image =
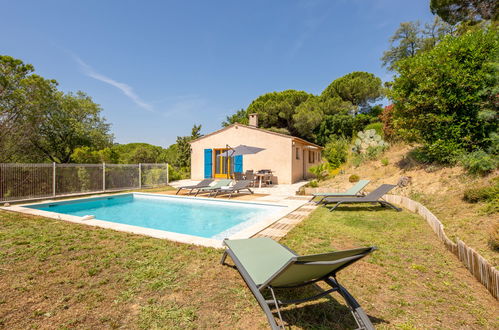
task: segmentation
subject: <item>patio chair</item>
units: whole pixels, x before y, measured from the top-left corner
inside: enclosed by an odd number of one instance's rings
[[[255,186],[257,181],[257,177],[255,175],[253,171],[246,171],[245,176],[245,180],[247,180],[251,182],[251,186]]]
[[[205,179],[195,185],[183,186],[179,187],[176,193],[176,196],[182,189],[186,189],[190,190],[189,193],[190,195],[194,189],[202,188],[210,186],[210,184],[215,180],[209,179]]]
[[[237,181],[244,180],[244,175],[242,173],[238,172],[234,172],[233,175],[234,179]]]
[[[356,197],[361,196],[360,193],[365,187],[369,184],[370,180],[361,180],[347,190],[343,192],[331,192],[317,193],[313,194],[313,199],[316,197],[320,197],[320,199],[314,203],[319,204],[326,198],[329,197]]]
[[[382,207],[387,206],[391,207],[397,211],[402,211],[402,209],[397,207],[390,203],[382,199],[382,196],[386,194],[391,190],[397,185],[383,184],[373,191],[366,195],[361,197],[339,197],[335,198],[331,197],[327,197],[323,200],[322,204],[335,204],[335,206],[329,210],[332,211],[337,208],[340,204],[344,204],[349,203],[349,204],[356,203],[379,203]]]
[[[242,181],[237,181],[233,186],[223,187],[222,187],[218,189],[214,192],[216,197],[220,194],[229,194],[229,200],[234,193],[239,193],[243,190],[247,190],[250,194],[253,194],[253,192],[249,187],[251,183],[251,181],[247,180],[240,180]]]
[[[232,181],[232,179],[222,179],[224,180],[215,181],[215,184],[211,185],[212,186],[197,188],[196,191],[195,196],[196,196],[200,193],[211,193],[222,187],[229,186]]]
[[[339,271],[347,267],[374,251],[376,247],[360,248],[312,255],[300,256],[288,248],[269,238],[250,238],[252,239],[224,240],[224,244],[227,248],[222,257],[221,264],[225,265],[226,257],[230,256],[240,274],[264,311],[272,329],[278,329],[284,326],[280,310],[281,305],[296,304],[317,299],[336,291],[342,296],[348,305],[360,329],[374,329],[371,321],[355,299],[338,281],[336,276]],[[283,301],[276,298],[274,288],[293,288],[313,284],[322,280],[332,288],[324,291],[318,285],[314,286],[322,291],[315,295],[302,299]],[[281,324],[279,327],[270,308],[274,305]],[[270,291],[272,299],[266,300],[263,295],[266,290]]]

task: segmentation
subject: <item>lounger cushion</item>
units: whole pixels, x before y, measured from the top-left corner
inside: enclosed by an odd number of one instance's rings
[[[267,281],[270,277],[276,273],[289,262],[291,258],[295,257],[295,254],[277,242],[269,238],[254,238],[250,239],[230,240],[223,241],[232,251],[253,280],[256,285],[260,285]]]
[[[350,188],[344,192],[335,192],[315,193],[312,195],[316,196],[345,196],[356,195],[368,184],[369,184],[370,180],[360,180],[360,181]]]

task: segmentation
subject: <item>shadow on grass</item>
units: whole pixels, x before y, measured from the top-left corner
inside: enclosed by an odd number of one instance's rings
[[[283,320],[288,327],[295,326],[301,328],[328,329],[356,329],[357,325],[348,307],[340,302],[344,299],[337,293],[332,294],[306,303],[287,305],[281,308],[281,313]],[[319,293],[317,285],[310,285],[306,287],[291,289],[276,289],[276,297],[281,300],[289,300],[298,299],[311,296]],[[374,325],[388,322],[385,320],[368,315],[371,321]],[[280,322],[275,307],[273,310],[276,322]]]
[[[334,210],[330,213],[333,213],[337,211],[350,211],[354,212],[354,211],[358,212],[362,211],[379,212],[390,210],[396,213],[397,213],[397,211],[387,206],[381,206],[379,203],[375,202],[377,203],[367,204],[369,203],[346,205],[342,204],[340,205]],[[322,206],[325,208],[329,211],[334,205],[335,204],[330,204],[327,206]]]

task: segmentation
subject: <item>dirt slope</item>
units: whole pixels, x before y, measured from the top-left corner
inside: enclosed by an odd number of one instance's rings
[[[369,161],[357,167],[347,164],[337,176],[321,183],[320,187],[331,187],[332,190],[348,188],[351,184],[348,180],[351,174],[356,174],[362,179],[370,179],[371,183],[365,189],[369,191],[383,183],[396,184],[403,175],[411,178],[411,183],[406,187],[394,189],[393,193],[409,197],[422,203],[430,209],[440,220],[444,224],[447,235],[452,239],[459,238],[475,249],[490,262],[497,267],[499,263],[499,253],[491,248],[489,242],[492,235],[497,235],[497,229],[499,225],[499,214],[485,214],[483,210],[484,204],[470,204],[462,200],[464,190],[470,187],[483,186],[499,175],[498,171],[485,177],[473,177],[466,174],[461,167],[440,167],[432,165],[420,165],[407,154],[413,147],[399,144],[391,147],[380,159],[388,159],[388,165],[384,166],[381,160]]]

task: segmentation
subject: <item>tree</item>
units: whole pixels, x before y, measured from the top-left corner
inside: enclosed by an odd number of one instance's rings
[[[25,128],[25,116],[29,111],[28,106],[30,102],[34,102],[34,95],[43,95],[35,92],[42,89],[49,90],[52,86],[56,86],[56,82],[43,79],[39,76],[33,74],[34,70],[33,66],[29,64],[24,64],[21,60],[13,58],[9,56],[0,56],[0,158],[0,162],[37,161],[43,161],[44,157],[28,140]]]
[[[341,113],[333,115],[326,115],[314,132],[314,136],[316,137],[315,142],[324,147],[330,140],[340,137],[350,139],[356,132],[360,131],[368,124],[375,120],[372,116],[361,114],[354,116],[344,113]]]
[[[350,102],[355,108],[355,113],[359,113],[364,108],[368,108],[369,103],[374,102],[383,96],[383,91],[381,79],[370,73],[366,72],[352,72],[334,81],[322,92],[321,96],[325,98],[333,98],[338,97],[345,101]]]
[[[191,135],[189,136],[177,137],[176,143],[177,147],[178,157],[174,165],[181,168],[190,168],[191,152],[190,142],[202,136],[200,133],[201,125],[194,125],[191,131]]]
[[[347,114],[354,109],[354,108],[350,102],[342,100],[339,96],[333,97],[327,97],[315,96],[308,99],[297,107],[296,112],[293,117],[294,126],[300,137],[311,140],[317,141],[315,129],[324,121],[325,116],[339,114]]]
[[[499,52],[499,35],[496,29],[492,28],[488,31],[478,30],[456,37],[447,37],[431,50],[397,62],[396,69],[398,76],[393,83],[390,95],[394,102],[394,122],[399,133],[416,138],[424,144],[423,151],[429,161],[452,162],[459,153],[472,151],[478,148],[486,149],[490,145],[491,134],[497,130],[497,69],[499,65],[496,57]]]
[[[98,149],[108,146],[112,141],[112,137],[109,133],[109,126],[100,115],[101,108],[82,92],[75,94],[65,94],[57,90],[57,81],[47,79],[35,74],[33,66],[8,56],[0,56],[0,147],[2,151],[0,155],[0,161],[40,161],[69,162],[71,155],[76,148],[86,146]]]
[[[259,125],[264,128],[268,128],[272,127],[279,128],[286,128],[293,136],[297,133],[294,126],[293,117],[298,106],[312,96],[304,91],[286,90],[285,91],[268,93],[258,97],[247,108],[246,113],[258,113],[259,117]]]
[[[222,122],[222,127],[226,127],[232,124],[237,123],[243,124],[247,125],[249,120],[248,117],[247,111],[243,109],[240,109],[235,113],[229,116],[226,116],[226,120]]]
[[[82,92],[65,94],[61,92],[51,91],[42,91],[46,96],[36,96],[36,102],[30,106],[30,111],[26,118],[26,125],[30,142],[51,161],[61,163],[67,163],[71,161],[71,156],[77,147],[87,146],[97,150],[110,146],[113,138],[109,131],[110,125],[100,116],[101,108],[88,96]]]
[[[499,13],[499,3],[495,0],[430,0],[430,6],[431,12],[438,15],[446,22],[452,24],[463,22],[467,22],[473,24],[483,20],[497,20]]]
[[[402,22],[399,27],[390,39],[390,48],[382,54],[382,65],[388,68],[389,71],[394,71],[396,63],[401,60],[407,58],[412,57],[421,52],[429,50],[436,46],[446,35],[454,35],[456,32],[456,27],[445,22],[437,16],[431,23],[426,23],[422,29],[419,22]]]
[[[395,32],[393,36],[389,39],[390,44],[390,48],[384,52],[382,58],[381,58],[383,66],[386,66],[391,71],[393,71],[395,63],[402,59],[415,56],[421,46],[420,29],[420,22],[403,22]]]
[[[456,36],[456,25],[451,25],[445,22],[439,17],[435,15],[433,22],[425,24],[421,32],[421,41],[420,50],[423,51],[430,50],[436,46],[446,35]]]

